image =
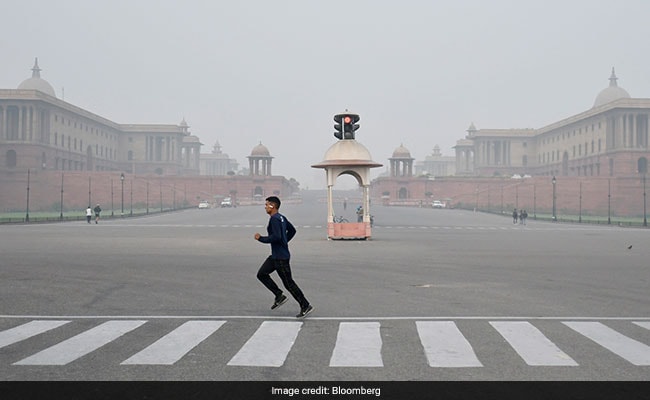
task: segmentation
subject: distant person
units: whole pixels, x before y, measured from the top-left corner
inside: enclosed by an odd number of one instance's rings
[[[92,214],[92,210],[90,206],[90,204],[86,210],[86,215],[87,223],[90,224],[91,222]]]
[[[288,299],[270,276],[272,272],[276,271],[281,279],[284,286],[300,305],[300,311],[295,317],[302,318],[313,311],[313,307],[305,297],[303,293],[292,277],[290,266],[290,254],[288,243],[296,233],[296,229],[286,217],[279,213],[281,202],[279,198],[275,196],[266,197],[265,210],[270,217],[267,229],[268,236],[262,236],[256,232],[254,236],[255,240],[263,243],[267,243],[271,245],[271,254],[264,262],[261,266],[257,274],[257,278],[275,295],[275,300],[271,307],[272,310],[284,304]]]
[[[93,210],[94,211],[95,219],[95,223],[97,224],[100,218],[100,214],[102,210],[101,209],[100,204],[97,204]]]
[[[513,224],[517,224],[518,218],[518,216],[517,209],[515,208],[512,215],[513,219]]]
[[[526,210],[523,210],[522,213],[522,221],[523,225],[526,225],[527,220],[528,216],[528,214]]]
[[[356,210],[357,217],[357,221],[359,222],[363,222],[363,213],[364,215],[363,207],[360,205],[359,205]]]

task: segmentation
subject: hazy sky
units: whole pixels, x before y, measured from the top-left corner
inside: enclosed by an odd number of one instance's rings
[[[217,139],[226,153],[247,168],[247,155],[261,140],[274,157],[272,173],[299,180],[303,188],[324,186],[325,172],[309,166],[322,160],[327,149],[337,140],[333,135],[333,115],[348,109],[362,116],[356,138],[369,149],[374,160],[387,165],[393,150],[402,143],[419,162],[439,145],[444,155],[454,155],[453,147],[473,121],[477,128],[539,128],[591,108],[598,93],[607,86],[612,66],[616,68],[619,84],[635,98],[650,98],[650,54],[647,41],[650,36],[650,0],[554,0],[536,1],[512,0],[468,1],[297,0],[207,1],[179,0],[23,0],[4,2],[0,30],[0,88],[15,88],[31,74],[34,58],[38,57],[42,75],[65,101],[119,123],[152,123],[177,124],[185,117],[192,133],[201,139],[203,153],[210,152]],[[373,170],[373,177],[385,170],[384,166]]]

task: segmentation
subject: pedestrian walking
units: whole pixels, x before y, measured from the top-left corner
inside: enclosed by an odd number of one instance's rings
[[[90,206],[90,204],[86,210],[86,215],[87,223],[90,224],[91,222],[92,214],[92,210]]]
[[[254,237],[257,241],[271,245],[271,254],[260,267],[257,274],[257,278],[275,295],[275,300],[271,307],[272,310],[282,305],[287,301],[287,297],[270,276],[273,271],[277,272],[282,281],[283,285],[300,305],[300,311],[295,317],[302,318],[313,311],[313,307],[305,297],[303,293],[292,277],[290,265],[290,254],[288,243],[296,234],[296,229],[286,217],[278,212],[282,201],[276,196],[269,196],[265,202],[265,211],[270,216],[267,228],[267,236],[263,236],[259,233],[255,233]]]
[[[102,210],[101,209],[100,204],[97,204],[93,210],[95,215],[95,222],[97,225],[100,218],[100,214]]]
[[[518,216],[518,215],[516,207],[513,211],[512,218],[513,216],[513,224],[517,224]]]

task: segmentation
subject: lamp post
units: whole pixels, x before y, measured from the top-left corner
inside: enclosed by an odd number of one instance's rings
[[[501,183],[501,214],[505,213],[504,212],[504,206],[503,201],[504,203],[503,194],[503,183]]]
[[[515,208],[519,209],[518,200],[518,188],[519,184],[516,184],[515,187]]]
[[[88,203],[89,207],[90,207],[92,203],[91,200],[91,178],[89,175],[88,180],[88,186],[89,190],[88,195]]]
[[[552,205],[552,218],[553,222],[556,222],[557,218],[556,213],[556,183],[557,181],[555,176],[553,176],[552,179],[553,192]]]
[[[577,222],[581,223],[582,221],[581,215],[582,205],[582,181],[580,181],[579,188],[579,221]]]
[[[25,221],[28,222],[29,222],[29,204],[30,184],[30,170],[28,167],[27,182],[27,188],[26,207],[26,214]]]
[[[113,180],[111,177],[111,217],[115,216],[114,215],[114,191]]]
[[[478,210],[479,204],[479,188],[477,184],[475,191],[476,195],[476,203],[475,212],[479,211]]]
[[[125,178],[124,173],[121,173],[120,177],[121,183],[121,216],[123,219],[124,213],[124,180]]]
[[[533,196],[534,200],[533,209],[533,217],[536,221],[536,184],[533,184]]]
[[[131,179],[130,184],[130,216],[133,216],[133,179]]]
[[[648,226],[648,219],[646,215],[645,200],[645,171],[643,174],[643,226]]]
[[[146,196],[146,214],[149,214],[149,181],[147,181],[146,184],[147,193]]]
[[[608,224],[611,224],[611,179],[608,179]]]
[[[490,205],[490,186],[488,183],[487,194],[487,212],[489,213],[491,208]]]
[[[64,179],[64,175],[62,172],[61,182],[61,186],[60,207],[60,218],[62,221],[63,217],[63,195],[64,191],[63,187]]]

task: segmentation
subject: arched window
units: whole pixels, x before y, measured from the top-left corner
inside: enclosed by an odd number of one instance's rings
[[[648,170],[648,161],[646,157],[642,157],[638,159],[637,164],[638,173],[641,174],[647,174]]]
[[[15,151],[13,150],[8,150],[6,153],[6,167],[12,168],[17,166],[17,155]]]

